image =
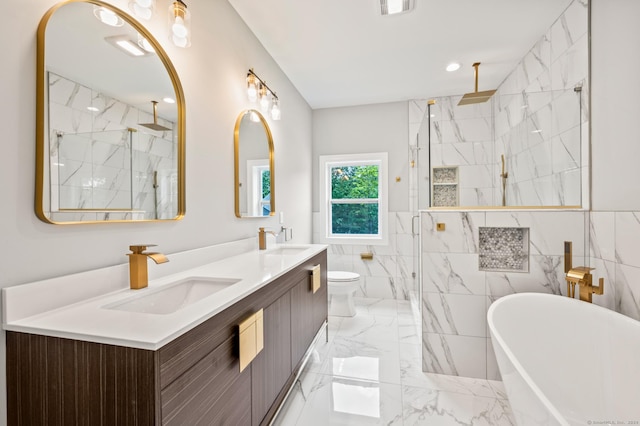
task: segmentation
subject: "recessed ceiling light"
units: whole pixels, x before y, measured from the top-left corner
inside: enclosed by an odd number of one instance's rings
[[[537,130],[534,130],[530,133],[540,133],[543,131],[539,129],[535,129]]]
[[[94,112],[98,112],[100,111],[99,108],[93,106],[89,106],[88,108],[87,106],[87,110]]]
[[[461,64],[456,62],[451,62],[453,63],[448,64],[446,68],[447,71],[449,72],[453,72],[459,70],[461,66]]]
[[[140,48],[137,42],[132,40],[126,35],[116,36],[106,37],[105,40],[116,47],[128,54],[135,57],[142,57],[151,53]]]
[[[168,97],[164,97],[162,100],[166,103],[173,104],[175,103],[175,100],[172,98]]]
[[[411,10],[413,6],[413,0],[380,0],[380,9],[381,15],[389,15],[403,13],[407,12]]]

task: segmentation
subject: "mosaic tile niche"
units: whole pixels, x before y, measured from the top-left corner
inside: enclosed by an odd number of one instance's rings
[[[496,271],[529,272],[529,228],[487,227],[479,227],[479,269],[482,271]]]
[[[458,166],[445,166],[443,167],[433,167],[432,188],[432,207],[450,207],[459,205],[458,186]]]

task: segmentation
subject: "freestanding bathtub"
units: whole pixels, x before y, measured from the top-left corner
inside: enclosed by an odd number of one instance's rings
[[[585,302],[556,295],[533,293],[522,293],[503,297],[492,304],[488,312],[488,323],[497,360],[517,425],[640,425],[640,322],[610,310]]]

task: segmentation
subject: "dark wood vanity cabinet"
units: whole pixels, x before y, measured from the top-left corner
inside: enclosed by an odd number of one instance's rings
[[[8,425],[183,425],[266,425],[275,414],[302,363],[305,352],[327,318],[326,250],[292,270],[156,351],[138,349],[16,332],[7,332]],[[240,372],[238,357],[238,322],[264,308],[264,348],[245,370]],[[321,288],[313,294],[310,283],[310,270],[316,265],[321,265]]]

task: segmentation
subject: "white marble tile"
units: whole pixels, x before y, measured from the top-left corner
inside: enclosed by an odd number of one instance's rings
[[[619,307],[619,312],[640,321],[640,268],[620,264],[616,264],[615,276],[616,298],[616,303]],[[607,288],[605,282],[605,293]]]
[[[328,270],[337,271],[354,271],[353,259],[353,255],[339,255],[328,253],[327,260]]]
[[[530,257],[530,269],[528,273],[487,272],[486,278],[487,290],[487,295],[491,296],[493,300],[505,295],[526,292],[534,292],[556,294],[562,294],[565,290],[563,256],[542,256],[534,255]],[[575,265],[584,264],[579,258],[574,258]]]
[[[472,396],[436,390],[427,390],[403,385],[404,425],[479,425],[515,425],[509,404],[501,399]]]
[[[423,252],[477,253],[478,249],[478,226],[485,226],[485,213],[481,212],[421,212],[422,242]],[[446,231],[436,231],[436,223],[445,223],[446,227]]]
[[[485,295],[485,273],[479,270],[478,265],[478,254],[436,253],[424,253],[422,257],[423,261],[423,291],[428,292],[438,292],[456,294],[468,294]]]
[[[370,277],[366,276],[360,278],[359,285],[359,289],[356,293],[356,297],[380,299],[392,299],[394,300],[399,297],[398,292],[402,290],[397,288],[395,277]]]
[[[561,211],[557,212],[547,211],[537,211],[535,212],[487,212],[486,226],[528,227],[530,231],[530,253],[540,255],[563,255],[564,241],[573,241],[574,256],[584,256],[584,237],[585,217],[588,213],[576,211]]]
[[[418,236],[413,237],[410,233],[408,234],[398,234],[396,237],[396,254],[400,256],[414,256],[414,239],[418,240]],[[416,220],[416,234],[418,231],[418,225]],[[411,230],[408,231],[411,232]]]
[[[638,267],[640,267],[640,255],[638,255],[638,241],[640,241],[640,212],[615,212],[615,249],[617,262],[623,264]]]
[[[386,316],[397,317],[398,313],[397,301],[394,299],[358,298],[354,298],[357,314],[363,316]]]
[[[400,354],[398,345],[374,346],[364,342],[359,342],[338,337],[333,342],[330,347],[324,354],[325,359],[320,372],[335,377],[385,383],[400,384]]]
[[[493,381],[497,383],[501,383],[501,375],[495,354],[492,343],[491,337],[489,337],[487,339],[487,378],[489,381]],[[498,398],[506,399],[506,392],[503,396],[496,394]],[[487,334],[489,336],[490,334],[488,331]],[[488,303],[487,309],[489,305]]]
[[[589,235],[590,251],[590,256],[609,261],[615,262],[615,212],[599,212],[593,211],[589,213],[590,215],[590,231]]]
[[[390,277],[392,278],[396,276],[396,269],[397,267],[396,256],[388,256],[382,255],[374,256],[372,260],[365,260],[361,259],[359,254],[352,256],[353,260],[353,271],[357,273],[362,277]]]
[[[402,425],[402,398],[400,386],[380,383],[335,378],[327,375],[317,375],[310,373],[304,377],[300,392],[306,399],[304,405],[299,409],[299,415],[292,414],[296,422],[278,424],[292,424],[304,426],[349,425],[383,424],[392,425]]]
[[[387,345],[397,343],[399,340],[397,316],[387,315],[357,315],[353,317],[345,317],[342,322],[340,329],[336,332],[336,337],[352,340],[355,342],[362,342],[367,343],[373,346],[385,347]]]
[[[428,372],[461,376],[486,379],[486,338],[428,333],[423,333],[423,370]]]
[[[479,337],[486,337],[486,305],[485,296],[432,293],[423,293],[423,332],[428,333],[438,333],[442,334]]]
[[[400,344],[400,358],[401,380],[403,385],[411,386],[457,393],[474,396],[494,397],[495,393],[486,380],[482,379],[447,375],[427,372],[422,371],[422,361],[421,346],[413,344]]]

